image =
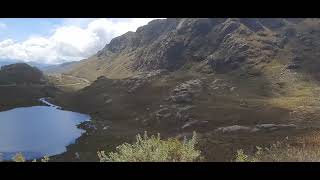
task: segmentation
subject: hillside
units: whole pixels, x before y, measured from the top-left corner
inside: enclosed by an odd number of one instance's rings
[[[53,97],[60,92],[57,88],[51,85],[47,81],[47,79],[40,70],[25,63],[18,63],[2,66],[0,70],[0,111],[6,110],[17,107],[37,105],[41,104],[37,99],[44,97]]]
[[[107,142],[114,141],[118,143],[129,140],[139,131],[159,132],[164,136],[178,136],[189,135],[195,130],[201,135],[200,147],[208,161],[224,161],[232,159],[237,149],[242,148],[250,151],[257,145],[262,146],[287,137],[297,138],[319,128],[320,99],[319,72],[320,19],[248,19],[244,18],[194,19],[175,19],[155,20],[133,32],[129,32],[114,39],[95,55],[72,65],[71,69],[64,73],[77,77],[82,77],[94,82],[90,85],[76,92],[67,93],[55,99],[58,104],[69,109],[90,114],[95,119],[88,128],[90,133],[80,138],[77,144],[71,146],[65,158],[78,149],[86,147],[87,151],[80,155],[89,161],[94,156],[89,153],[101,148],[111,148]]]
[[[44,78],[43,74],[40,70],[25,63],[17,63],[13,64],[7,65],[1,67],[0,72],[0,84],[25,84],[23,83],[30,84],[39,84],[44,82]]]

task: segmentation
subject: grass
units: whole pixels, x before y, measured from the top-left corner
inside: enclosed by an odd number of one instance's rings
[[[318,106],[320,105],[318,95],[320,93],[319,88],[316,81],[311,83],[307,81],[298,80],[300,81],[296,81],[286,84],[291,88],[286,88],[282,90],[286,92],[287,93],[280,96],[268,99],[268,103],[269,103],[273,106],[284,108],[292,110],[296,110],[298,106],[299,107]]]
[[[199,160],[200,156],[200,151],[195,149],[196,139],[196,134],[194,131],[192,139],[188,140],[185,138],[182,142],[175,138],[170,138],[166,140],[160,139],[160,134],[156,137],[154,136],[148,137],[146,131],[143,137],[139,134],[136,137],[136,142],[132,144],[125,143],[117,147],[117,152],[110,152],[107,156],[104,151],[98,152],[100,162],[191,162]]]
[[[237,151],[235,159],[236,162],[320,162],[320,133],[313,133],[313,134],[298,139],[290,143],[288,138],[281,142],[277,142],[273,144],[269,147],[256,147],[256,152],[252,154],[246,154],[241,148]]]

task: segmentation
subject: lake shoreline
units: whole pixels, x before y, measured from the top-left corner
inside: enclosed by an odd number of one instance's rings
[[[39,106],[17,107],[0,112],[0,119],[2,119],[0,129],[3,128],[0,132],[1,137],[6,138],[4,139],[0,140],[0,149],[3,156],[2,160],[9,161],[16,153],[20,152],[25,153],[24,155],[28,160],[41,159],[43,155],[54,156],[65,153],[68,149],[67,147],[71,144],[76,143],[81,136],[87,132],[81,125],[82,124],[91,120],[91,116],[86,114],[64,110],[60,107],[48,102],[47,98],[40,98],[37,100],[43,104]],[[19,126],[13,125],[15,124],[19,124]],[[24,121],[26,119],[29,121]],[[13,137],[9,138],[4,137]]]

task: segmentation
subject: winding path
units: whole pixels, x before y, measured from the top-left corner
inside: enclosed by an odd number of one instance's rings
[[[17,86],[17,84],[9,84],[5,85],[0,85],[0,87],[8,87]]]
[[[85,84],[90,84],[90,81],[87,79],[74,76],[68,75],[62,75],[65,76],[77,79],[83,82],[74,83],[66,84],[57,84],[54,86],[71,86]],[[0,87],[10,87],[19,86],[15,83],[10,84],[0,85]],[[38,84],[37,86],[39,86]]]
[[[70,86],[79,85],[86,84],[90,84],[90,81],[87,79],[83,78],[70,75],[60,75],[63,76],[68,77],[76,79],[80,81],[83,81],[81,82],[76,83],[62,84],[57,84],[54,86],[61,86],[59,87],[64,86]]]
[[[78,79],[85,82],[85,83],[89,83],[91,82],[87,79],[79,77],[68,75],[63,75],[65,76],[73,78]]]

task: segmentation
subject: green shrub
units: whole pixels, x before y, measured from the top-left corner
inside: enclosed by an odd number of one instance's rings
[[[18,153],[11,159],[15,162],[26,162],[26,161],[22,153]]]
[[[22,153],[18,153],[11,159],[15,162],[26,162],[25,158]],[[47,155],[43,157],[40,161],[41,162],[49,162],[49,155],[48,157]],[[31,162],[37,162],[37,160],[35,159]]]
[[[154,136],[148,137],[146,131],[143,138],[139,133],[136,137],[136,142],[133,144],[125,143],[121,145],[116,148],[117,152],[110,152],[107,156],[104,151],[98,152],[98,156],[101,162],[188,162],[195,161],[199,160],[200,156],[200,151],[195,149],[196,142],[196,132],[193,133],[193,137],[187,141],[186,136],[182,142],[175,138],[170,138],[166,140],[160,139],[160,134],[156,137]]]
[[[263,149],[259,147],[257,146],[256,145],[257,151],[254,155],[255,156],[252,156],[245,154],[243,150],[241,149],[240,148],[237,152],[235,161],[238,162],[256,162],[260,160],[257,158],[262,152],[261,150]]]

